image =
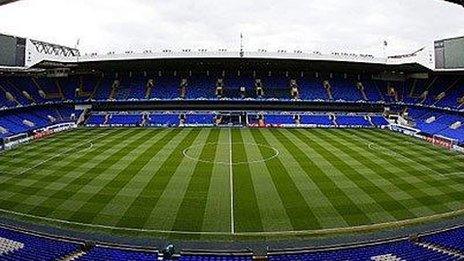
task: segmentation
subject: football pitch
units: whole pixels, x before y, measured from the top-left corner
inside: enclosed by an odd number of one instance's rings
[[[0,154],[0,215],[18,220],[86,231],[98,231],[121,234],[192,238],[273,237],[304,236],[373,230],[406,225],[411,225],[464,214],[464,157],[409,137],[383,130],[353,129],[258,129],[170,128],[148,129],[132,128],[96,129],[84,128],[68,132]]]

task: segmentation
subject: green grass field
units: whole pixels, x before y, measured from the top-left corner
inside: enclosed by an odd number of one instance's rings
[[[188,238],[276,236],[308,235],[363,230],[379,229],[400,224],[413,224],[460,214],[464,206],[464,157],[411,138],[383,130],[299,129],[216,129],[212,128],[184,129],[152,129],[123,128],[119,129],[80,129],[27,145],[0,155],[0,214],[17,219],[76,229],[126,234],[176,236]]]

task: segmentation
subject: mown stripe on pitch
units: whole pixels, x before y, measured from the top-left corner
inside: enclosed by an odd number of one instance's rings
[[[71,171],[74,169],[74,165],[70,162],[67,166],[57,169],[47,175],[43,176],[39,179],[33,183],[26,186],[22,186],[17,184],[9,185],[4,189],[16,192],[15,193],[14,196],[2,200],[1,208],[20,210],[21,208],[28,209],[33,208],[32,210],[28,210],[28,214],[42,215],[45,213],[52,213],[57,205],[53,204],[51,206],[45,206],[43,203],[39,205],[33,206],[23,205],[29,198],[45,191],[47,191],[47,185],[53,182],[61,177],[63,172]],[[90,151],[85,155],[93,155],[94,152]]]
[[[79,181],[83,183],[89,183],[94,179],[95,175],[101,174],[102,165],[105,161],[100,161],[100,163],[84,173],[86,174],[80,173],[76,164],[81,164],[81,162],[93,162],[93,157],[96,155],[103,154],[114,149],[114,143],[122,139],[127,139],[138,133],[137,131],[123,130],[122,132],[116,135],[110,135],[103,138],[101,140],[100,146],[96,147],[94,150],[81,154],[74,155],[66,158],[67,164],[61,167],[56,169],[46,176],[50,178],[45,182],[48,184],[52,184],[67,176],[71,176],[78,172]],[[46,185],[34,194],[43,197],[48,197],[43,201],[27,212],[27,213],[39,216],[48,216],[55,214],[61,217],[63,216],[59,209],[60,205],[71,197],[75,196],[78,190],[72,189],[76,187],[80,187],[80,184],[68,185],[70,184],[61,183],[63,186],[59,190],[51,189]],[[69,216],[69,210],[65,212]]]
[[[139,193],[144,187],[139,183],[133,190],[134,184],[141,177],[146,182],[151,176],[147,175],[146,169],[148,165],[165,147],[168,144],[183,130],[179,129],[165,129],[165,130],[149,139],[138,147],[133,156],[128,158],[126,164],[122,165],[122,170],[118,171],[117,176],[113,177],[110,182],[106,183],[101,191],[106,195],[112,195],[112,197],[108,197],[107,200],[98,202],[102,206],[93,220],[93,223],[120,226],[124,226],[141,228],[144,224],[139,222],[135,219],[131,219],[129,224],[123,224],[131,206]],[[142,213],[135,213],[135,211],[130,212],[129,215],[137,214],[137,216],[145,214],[151,210],[150,205],[146,205],[146,210]],[[127,191],[131,191],[133,195],[127,194]]]
[[[11,150],[3,151],[0,155],[0,168],[12,165],[8,163],[13,163],[19,160],[31,157],[32,156],[37,156],[39,152],[43,152],[44,148],[48,150],[51,144],[57,144],[64,143],[71,139],[75,139],[80,135],[76,134],[75,136],[71,135],[65,135],[69,133],[60,133],[55,136],[47,137],[49,138],[39,140],[35,140],[27,144],[24,144]],[[60,139],[56,139],[59,135]]]
[[[332,146],[337,148],[342,153],[353,159],[370,169],[371,175],[378,175],[398,187],[402,185],[397,183],[397,179],[392,178],[392,173],[390,173],[384,168],[363,155],[351,148],[356,145],[355,141],[351,141],[346,139],[343,140],[351,143],[348,147],[340,143],[338,139],[342,137],[336,134],[342,132],[337,130],[317,130],[318,137],[324,140]],[[400,202],[396,200],[381,187],[378,186],[368,178],[360,173],[350,166],[346,167],[344,162],[340,165],[343,169],[348,170],[352,173],[358,173],[357,178],[352,180],[359,185],[364,187],[365,184],[376,188],[377,192],[371,193],[372,191],[365,189],[365,191],[370,193],[369,195],[387,212],[398,220],[403,219],[407,219],[416,217],[416,215],[410,211]]]
[[[65,144],[70,141],[78,140],[82,137],[90,136],[92,133],[78,131],[80,130],[78,129],[74,130],[70,130],[65,132],[57,133],[49,137],[42,139],[38,140],[34,140],[31,142],[5,152],[5,153],[0,155],[0,164],[2,167],[5,162],[3,160],[13,159],[25,157],[30,158],[31,154],[34,156],[40,153],[47,153],[50,145]],[[103,131],[92,131],[97,134]]]
[[[462,168],[459,163],[463,159],[453,158],[448,158],[447,163],[437,163],[435,159],[437,158],[436,153],[440,153],[440,150],[433,152],[437,148],[433,147],[433,150],[428,149],[429,145],[427,144],[418,144],[416,150],[411,150],[410,147],[404,147],[405,140],[400,144],[392,143],[394,147],[395,147],[402,152],[394,151],[403,158],[405,158],[408,162],[412,162],[416,165],[421,167],[420,173],[425,174],[423,173],[430,174],[425,177],[434,181],[440,181],[433,187],[444,186],[450,186],[462,184],[464,178],[463,176],[453,175],[450,176],[446,174],[462,172]],[[385,140],[391,141],[387,133],[380,133],[371,138],[378,143],[383,145]],[[463,195],[455,190],[452,194],[459,198]],[[409,137],[398,137],[400,142],[402,138],[411,138]],[[424,171],[424,169],[431,170],[429,171]],[[396,137],[392,137],[395,141]]]
[[[447,150],[443,148],[434,145],[424,140],[408,136],[407,135],[388,130],[379,130],[375,132],[380,136],[389,137],[391,141],[400,146],[410,148],[407,146],[411,143],[418,146],[411,147],[410,150],[421,154],[425,152],[428,155],[432,155],[436,158],[438,157],[440,162],[447,163],[450,159],[453,159],[455,163],[459,163],[460,165],[464,167],[464,163],[461,158],[462,154]]]
[[[11,158],[13,164],[18,164],[20,159],[25,160],[33,161],[36,157],[46,157],[51,154],[55,154],[59,153],[59,149],[66,150],[66,145],[71,142],[75,142],[80,141],[99,134],[104,133],[101,131],[93,131],[89,133],[85,133],[73,131],[63,133],[59,133],[55,136],[53,136],[26,144],[7,152],[0,157],[2,160],[4,156],[7,160]]]
[[[173,230],[180,231],[202,231],[202,227],[211,179],[212,171],[215,163],[208,163],[198,161],[196,165],[181,204],[178,210],[175,222],[174,221]],[[206,142],[203,147],[200,155],[200,159],[214,159],[215,157],[220,130],[218,129],[211,129]]]
[[[37,165],[48,160],[53,161],[57,161],[65,159],[70,153],[66,153],[66,155],[61,155],[59,154],[65,152],[71,148],[75,145],[71,139],[66,143],[62,143],[58,142],[53,146],[50,145],[48,149],[51,152],[56,152],[51,156],[47,153],[42,155],[40,163],[38,160],[28,163],[28,156],[17,156],[18,159],[13,167],[11,167],[12,171],[0,174],[0,187],[3,184],[15,185],[19,185],[19,183],[27,183],[26,180],[31,183],[32,179],[36,181],[42,178],[44,170],[48,170],[45,163],[40,165]],[[86,144],[85,141],[84,143],[80,143],[78,147]],[[21,171],[24,171],[24,173],[20,175]],[[78,138],[78,142],[82,140]],[[82,149],[86,149],[83,146]],[[60,151],[61,148],[65,148],[63,149]],[[29,145],[25,145],[26,147]]]
[[[278,148],[283,152],[279,155],[285,163],[284,166],[287,170],[296,186],[299,188],[300,192],[306,200],[306,204],[310,207],[312,211],[316,216],[318,221],[322,228],[335,227],[343,227],[348,225],[335,207],[334,208],[328,194],[321,187],[313,177],[315,175],[322,175],[321,170],[310,161],[306,155],[289,137],[278,130],[272,128],[271,133],[273,137],[272,141],[279,145]]]
[[[36,170],[31,170],[21,175],[5,175],[4,178],[0,184],[0,190],[7,190],[12,192],[16,192],[24,194],[30,194],[24,190],[29,189],[36,186],[38,190],[43,188],[44,181],[50,178],[49,172],[54,171],[58,169],[53,169],[50,171],[44,167],[45,163],[44,165],[38,166]],[[60,160],[64,160],[71,155],[62,155],[54,160],[47,163],[50,168],[57,164]],[[22,186],[21,184],[24,180],[33,181],[33,183]],[[58,173],[52,172],[56,174],[53,176],[61,176],[61,172]],[[105,134],[100,136],[103,137],[107,136],[110,134]],[[85,144],[84,142],[80,144]],[[29,191],[32,192],[36,190]]]
[[[406,140],[401,139],[397,140],[395,137],[391,137],[385,133],[377,132],[367,133],[363,131],[359,131],[357,135],[369,135],[370,140],[365,140],[366,145],[371,143],[377,145],[383,150],[387,151],[395,155],[398,160],[405,162],[413,163],[423,171],[427,169],[438,174],[445,174],[450,170],[454,170],[454,167],[448,164],[453,162],[453,160],[449,159],[447,164],[444,164],[438,161],[434,160],[433,165],[429,164],[428,159],[433,158],[435,159],[440,157],[440,154],[436,152],[433,152],[422,145],[410,143]],[[422,162],[413,161],[409,156],[412,155],[417,159],[427,159]],[[441,167],[432,168],[436,165],[440,165]],[[420,150],[424,150],[421,153]],[[433,176],[429,177],[433,179]],[[426,162],[426,164],[422,163]]]
[[[101,154],[110,149],[112,153],[103,158],[98,160],[90,158],[87,164],[91,165],[92,167],[86,171],[82,171],[79,176],[76,177],[71,181],[62,189],[53,195],[49,197],[50,205],[54,204],[59,205],[55,211],[55,215],[56,213],[59,217],[61,211],[63,211],[61,207],[63,203],[72,198],[77,198],[77,197],[82,189],[100,178],[105,172],[104,166],[109,163],[109,159],[118,152],[117,148],[120,147],[120,143],[114,144],[114,141],[120,140],[119,136],[109,141],[104,149],[106,151],[99,151],[92,153],[91,157],[95,155]],[[163,131],[158,131],[152,134],[158,139],[162,139],[167,133]],[[134,133],[130,132],[123,136],[122,139],[130,137]],[[81,158],[84,159],[90,155],[85,155]],[[74,172],[71,169],[69,173]],[[126,147],[125,145],[120,148]]]
[[[193,174],[194,169],[197,162],[183,155],[182,151],[187,148],[183,148],[176,153],[181,160],[167,185],[151,212],[152,214],[147,222],[151,227],[163,230],[173,230],[173,226],[177,215],[178,210],[182,202],[185,193],[188,187],[190,179]],[[203,146],[206,142],[206,140],[210,131],[210,128],[199,128],[199,134],[189,146],[192,151],[201,152]],[[157,214],[159,213],[164,213],[161,215]],[[193,130],[198,132],[198,129]],[[197,148],[196,145],[200,145]]]
[[[56,137],[50,138],[54,141],[47,142],[46,146],[38,145],[43,143],[39,140],[37,143],[27,144],[23,145],[19,148],[8,151],[3,155],[0,156],[0,173],[9,173],[23,169],[26,169],[51,156],[56,155],[65,151],[68,149],[67,144],[82,141],[96,134],[91,133],[87,133],[84,135],[75,135],[71,133],[67,133],[67,135],[62,139],[54,138]],[[23,150],[20,152],[16,151],[19,149]]]
[[[261,154],[260,147],[254,145],[256,142],[253,136],[252,132],[258,129],[244,129],[242,132],[248,162],[255,162],[249,164],[252,175],[252,179],[256,195],[264,229],[264,231],[293,231],[294,229],[278,191],[273,181],[273,179],[264,161],[260,162],[260,160],[264,160],[264,155]]]
[[[148,161],[140,170],[127,181],[101,211],[98,216],[94,219],[94,223],[102,224],[117,225],[130,216],[139,216],[144,213],[151,211],[152,207],[147,204],[148,208],[144,208],[140,211],[132,207],[138,195],[143,191],[145,187],[151,179],[153,174],[167,158],[171,154],[172,150],[189,132],[183,130],[178,132],[173,132],[169,131],[167,135],[159,136],[152,142],[161,144],[159,147],[155,147],[151,150],[150,154],[144,153]],[[131,160],[126,164],[130,164]],[[128,225],[120,225],[124,227]],[[161,143],[160,141],[165,141]]]
[[[14,158],[10,160],[9,164],[5,165],[5,169],[2,169],[0,172],[4,172],[7,174],[21,173],[21,171],[24,171],[39,164],[44,161],[61,154],[67,154],[65,156],[73,152],[72,148],[77,146],[75,144],[81,144],[78,146],[90,146],[90,144],[86,141],[97,136],[88,134],[89,135],[81,136],[81,135],[74,137],[63,142],[58,141],[40,149],[40,150],[34,153],[29,153],[21,155],[14,156]],[[43,169],[47,167],[47,164],[42,164],[41,167]]]
[[[436,153],[440,153],[440,149],[433,147],[433,150],[428,150],[429,144],[419,144],[418,151],[411,151],[407,146],[406,148],[401,145],[397,147],[401,149],[402,153],[398,153],[402,156],[410,160],[423,167],[431,170],[439,175],[432,173],[427,177],[439,183],[433,182],[436,188],[442,187],[441,188],[442,193],[449,192],[446,194],[456,200],[462,200],[463,197],[462,190],[453,189],[453,185],[462,185],[464,178],[464,176],[452,175],[446,175],[450,173],[454,173],[463,172],[462,168],[460,165],[462,159],[454,158],[449,158],[447,164],[451,166],[438,167],[437,164],[444,165],[441,163],[436,163],[435,160],[437,158]],[[387,133],[383,133],[374,139],[381,143],[386,139],[391,140]],[[397,136],[399,140],[411,137],[405,137]],[[443,200],[439,198],[444,196],[444,194],[439,197],[434,197],[438,200]],[[444,153],[448,152],[443,150]]]
[[[111,179],[111,181],[104,186],[99,188],[87,202],[74,212],[68,219],[72,221],[78,221],[84,223],[91,223],[105,205],[114,197],[114,192],[115,194],[126,181],[122,178],[126,175],[131,175],[131,173],[127,173],[121,170],[116,173],[111,173],[117,175]],[[110,167],[116,164],[131,153],[138,150],[140,146],[152,137],[155,132],[152,130],[139,130],[140,133],[135,135],[130,139],[132,141],[125,147],[120,149],[110,157],[106,159],[104,164],[100,164],[107,168],[100,174],[104,175],[111,171]]]
[[[266,161],[265,164],[271,176],[273,182],[281,199],[294,230],[320,229],[322,227],[316,216],[307,204],[305,199],[293,181],[284,165],[278,157],[271,160]],[[258,130],[251,131],[253,137],[257,144],[262,144],[267,146],[274,147],[266,139],[263,135],[270,135],[270,131],[257,129]],[[269,150],[265,150],[263,147],[259,147],[261,154],[263,158],[268,158],[273,156]]]
[[[182,132],[178,134],[179,136],[183,132],[187,132],[187,135],[182,137],[181,141],[177,145],[177,146],[170,151],[169,156],[164,162],[159,162],[160,166],[158,170],[152,174],[151,178],[142,191],[136,196],[131,205],[121,218],[119,225],[130,225],[131,219],[136,220],[132,226],[151,228],[147,222],[151,218],[163,214],[161,213],[152,213],[159,199],[164,192],[176,170],[183,158],[181,155],[182,150],[190,146],[201,132],[196,129],[182,129]]]
[[[233,166],[233,172],[234,194],[235,202],[234,200],[235,228],[236,232],[257,232],[264,231],[264,227],[263,225],[252,177],[252,175],[249,164],[238,164]],[[232,154],[233,162],[247,162],[248,159],[242,135],[242,130],[238,129],[232,129]]]
[[[386,144],[385,148],[386,147],[401,156],[406,160],[415,162],[418,166],[422,166],[424,168],[429,169],[437,173],[445,175],[451,172],[457,172],[462,169],[461,164],[461,159],[457,159],[449,158],[445,163],[436,161],[436,157],[440,157],[440,151],[436,151],[436,148],[433,150],[428,149],[424,144],[418,144],[416,150],[411,150],[411,146],[404,145],[408,141],[400,138],[410,138],[408,137],[403,137],[399,138],[398,144],[395,137],[391,137],[386,133],[375,132],[371,134],[371,141],[380,144]],[[437,176],[430,175],[430,178],[443,181],[442,179],[437,179]],[[392,145],[393,145],[402,152],[395,151]],[[446,152],[444,149],[442,152]],[[438,165],[442,167],[436,166]]]
[[[346,132],[341,131],[339,132],[330,132],[330,135],[338,135],[342,139],[349,142],[358,149],[351,148],[356,151],[352,152],[358,154],[363,163],[369,163],[369,168],[376,172],[376,174],[382,177],[392,183],[404,193],[410,196],[409,202],[415,205],[418,203],[425,208],[430,210],[428,214],[434,214],[437,212],[428,207],[427,201],[421,200],[419,199],[424,199],[429,196],[417,183],[412,183],[407,181],[406,177],[414,177],[413,175],[406,172],[382,157],[383,154],[374,153],[374,151],[366,150],[365,141],[353,140],[352,136],[348,136]],[[372,158],[376,159],[379,163],[375,162]],[[371,154],[371,158],[367,156]],[[420,213],[418,214],[423,215],[424,213]],[[409,207],[413,209],[413,206]],[[411,209],[409,210],[413,211],[415,210]]]
[[[414,168],[414,164],[419,165],[421,160],[416,159],[415,155],[407,151],[407,149],[405,149],[400,152],[397,151],[395,152],[404,157],[410,161],[409,164],[403,161],[399,160],[395,156],[384,154],[385,159],[386,159],[406,172],[413,175],[431,187],[439,190],[444,194],[440,196],[435,195],[427,197],[423,202],[427,202],[427,199],[430,198],[429,205],[432,209],[431,203],[434,203],[433,207],[438,211],[442,212],[451,210],[439,201],[443,200],[450,201],[450,197],[456,200],[462,200],[464,196],[453,188],[443,183],[443,180],[436,179],[435,175],[426,174],[424,175],[423,171],[418,171]],[[358,135],[360,135],[364,138],[369,141],[375,141],[386,146],[390,146],[392,145],[385,142],[388,141],[388,136],[381,140],[378,140],[369,135],[363,133]],[[424,164],[430,164],[430,162],[425,161]]]
[[[355,202],[366,214],[373,222],[395,221],[399,219],[406,219],[408,216],[404,212],[392,213],[395,208],[394,201],[385,201],[385,198],[389,197],[382,189],[355,169],[351,164],[355,165],[357,163],[354,159],[337,148],[337,146],[333,145],[334,141],[327,141],[318,135],[318,130],[300,130],[301,133],[307,137],[315,149],[330,165],[333,169],[333,171],[339,175],[337,179],[338,186],[351,186],[350,193],[355,200]],[[322,130],[326,131],[330,130]]]
[[[172,157],[175,156],[176,149],[188,135],[191,131],[191,129],[183,129],[174,136],[164,140],[167,142],[162,147],[158,149],[158,153],[150,159],[148,163],[139,171],[138,175],[133,178],[113,199],[114,204],[110,205],[100,212],[100,216],[111,216],[114,211],[122,213],[118,219],[112,223],[122,226],[129,226],[133,223],[137,223],[136,226],[147,228],[146,220],[152,218],[154,208],[154,204],[150,198],[150,194],[154,191],[147,191],[147,188],[154,178],[154,174],[161,170],[166,162]],[[140,221],[134,222],[134,220],[138,220],[142,218],[143,222]]]
[[[453,152],[451,152],[443,148],[439,148],[427,142],[403,135],[391,132],[390,133],[384,132],[375,132],[372,134],[380,139],[387,138],[394,144],[399,147],[404,148],[408,151],[422,157],[418,157],[422,159],[424,155],[434,159],[434,163],[438,163],[445,166],[451,165],[457,168],[464,168],[464,162],[461,156],[463,155]],[[417,145],[412,147],[407,145],[412,144]]]
[[[311,164],[320,176],[312,174],[312,178],[320,185],[320,187],[331,201],[333,207],[335,207],[339,213],[345,220],[349,226],[354,226],[366,224],[370,224],[371,220],[367,214],[354,202],[352,198],[347,195],[338,185],[338,183],[329,177],[328,173],[317,165],[320,163],[316,163],[310,158],[308,157],[305,159],[313,163]],[[326,157],[321,150],[321,145],[315,142],[298,130],[284,130],[290,133],[315,153],[324,159],[325,163],[330,164],[331,160]]]
[[[230,232],[235,222],[231,219],[231,215],[235,216],[232,211],[231,198],[231,188],[235,187],[231,184],[230,175],[230,166],[224,163],[229,162],[231,155],[229,150],[230,146],[227,150],[223,145],[228,145],[232,136],[232,129],[226,128],[220,128],[220,133],[218,137],[218,143],[221,146],[217,146],[214,157],[210,159],[217,163],[219,162],[222,164],[213,164],[212,172],[209,189],[207,192],[207,199],[205,211],[205,215],[203,220],[202,229],[203,232]],[[226,220],[230,222],[225,222]]]
[[[426,183],[429,178],[421,174],[421,172],[417,170],[415,164],[408,164],[403,161],[397,159],[393,156],[388,155],[384,153],[384,159],[392,165],[399,169],[406,174],[418,180],[420,180]],[[424,188],[419,188],[421,189],[414,190],[413,193],[420,194],[423,196],[415,196],[415,201],[419,201],[422,205],[434,211],[435,213],[440,212],[440,213],[448,211],[448,208],[440,203],[435,196],[435,198],[431,197],[428,193],[424,194]],[[369,141],[371,135],[358,133],[358,137],[362,137],[362,141]],[[432,185],[428,187],[435,189]],[[350,132],[353,130],[344,130]]]

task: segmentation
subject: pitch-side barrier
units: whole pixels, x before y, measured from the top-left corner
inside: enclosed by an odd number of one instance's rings
[[[5,139],[2,147],[0,147],[1,150],[9,150],[17,147],[23,144],[32,142],[33,141],[43,139],[57,133],[77,128],[77,125],[73,122],[66,123],[62,123],[49,126],[43,128],[37,129],[29,133],[22,133],[9,137]]]

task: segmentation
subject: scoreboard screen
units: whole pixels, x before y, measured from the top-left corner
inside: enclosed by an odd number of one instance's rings
[[[455,38],[442,40],[435,42],[435,51],[436,69],[459,69],[464,68],[464,37]]]
[[[6,35],[0,34],[0,66],[25,66],[25,51],[26,39],[24,38],[17,37]]]

